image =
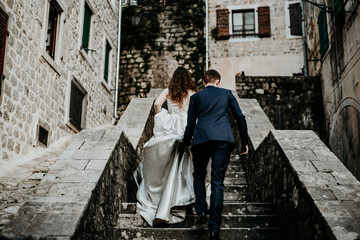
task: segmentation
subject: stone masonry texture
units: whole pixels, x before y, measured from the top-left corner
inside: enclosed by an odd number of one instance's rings
[[[122,202],[135,201],[136,188],[133,173],[140,162],[143,144],[152,136],[153,118],[153,107],[154,98],[134,99],[122,116],[125,121],[120,121],[118,125],[96,130],[83,130],[74,138],[63,153],[55,159],[44,161],[43,165],[47,162],[50,167],[47,171],[40,171],[35,182],[28,182],[32,186],[29,191],[24,183],[19,183],[9,178],[2,178],[2,186],[8,189],[0,197],[4,197],[12,191],[11,189],[18,188],[17,195],[22,197],[16,198],[14,202],[7,202],[5,209],[1,209],[0,239],[6,238],[51,239],[113,239],[113,230],[116,225]],[[138,121],[126,121],[135,116]],[[25,197],[31,191],[31,197]],[[42,170],[39,165],[38,170]]]
[[[326,125],[326,129],[329,134],[329,144],[331,149],[350,171],[360,180],[360,86],[359,82],[360,76],[360,26],[359,1],[339,1],[345,3],[343,11],[338,14],[339,22],[332,12],[327,12],[328,48],[322,57],[320,51],[320,39],[318,21],[320,9],[309,3],[305,3],[305,23],[307,35],[309,66],[309,72],[311,76],[321,76]],[[316,2],[332,7],[334,2],[330,0],[323,1],[317,0]]]
[[[221,86],[230,89],[235,90],[235,76],[239,73],[244,72],[248,76],[291,76],[295,73],[296,74],[302,73],[303,63],[303,50],[301,36],[289,36],[287,26],[289,18],[286,14],[289,10],[287,9],[288,3],[300,1],[276,0],[209,0],[209,30],[210,34],[209,41],[209,52],[210,68],[217,69],[222,76],[222,81]],[[217,10],[224,9],[229,9],[229,29],[233,28],[230,22],[232,18],[231,14],[232,10],[245,9],[254,9],[255,19],[256,26],[259,7],[269,7],[270,15],[270,19],[271,37],[236,38],[232,37],[223,39],[217,39],[216,35],[217,27]],[[260,28],[255,26],[255,33],[259,33]]]
[[[26,154],[39,145],[37,134],[38,124],[49,131],[48,146],[60,138],[74,133],[68,126],[69,102],[71,80],[75,78],[87,93],[85,97],[87,102],[84,115],[85,129],[105,124],[110,124],[112,120],[114,101],[113,92],[109,91],[115,86],[117,29],[117,12],[107,0],[102,1],[86,0],[93,12],[90,37],[90,48],[96,50],[87,54],[80,50],[82,35],[83,16],[85,0],[76,1],[66,0],[59,0],[60,6],[64,8],[60,16],[54,61],[45,51],[46,30],[48,26],[48,16],[49,0],[28,1],[24,0],[5,0],[0,2],[0,6],[9,16],[7,29],[8,33],[5,51],[4,76],[1,96],[0,117],[0,133],[1,137],[0,158],[2,162],[15,157],[19,154]],[[112,46],[111,56],[113,63],[108,84],[103,80],[105,48],[105,38]]]
[[[276,129],[310,129],[315,131],[325,143],[328,136],[325,126],[324,111],[322,100],[322,92],[320,79],[315,77],[257,77],[237,76],[236,81],[237,86],[236,91],[241,98],[256,98],[266,114]]]
[[[191,73],[194,80],[199,84],[204,70],[205,47],[204,30],[204,16],[203,1],[190,1],[186,0],[179,3],[174,1],[165,5],[161,3],[154,3],[150,1],[141,1],[137,7],[131,6],[126,6],[123,14],[124,18],[123,33],[133,37],[129,39],[122,39],[122,44],[120,70],[120,74],[119,113],[123,112],[130,100],[137,97],[145,97],[151,88],[166,88],[170,81],[173,73],[178,66],[184,66]],[[157,32],[150,32],[144,27],[133,25],[131,19],[134,15],[140,18],[140,24],[146,24],[147,21],[152,23],[151,27],[158,26],[158,29],[153,29]]]

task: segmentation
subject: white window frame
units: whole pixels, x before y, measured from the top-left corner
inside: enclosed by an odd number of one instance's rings
[[[46,0],[45,3],[45,11],[44,22],[42,32],[43,30],[42,36],[41,57],[60,75],[65,76],[67,75],[63,69],[61,63],[63,44],[64,19],[67,11],[66,5],[64,4],[63,0],[55,0],[58,4],[62,10],[62,11],[59,15],[57,26],[56,40],[55,49],[55,53],[54,60],[46,51],[46,43],[47,37],[48,25],[50,10],[50,5],[52,0]]]
[[[91,51],[86,52],[82,47],[83,30],[84,24],[85,4],[86,3],[89,7],[92,12],[92,14],[90,22],[89,43],[88,49],[92,49],[94,40],[94,34],[95,14],[95,8],[94,8],[89,0],[81,0],[81,8],[79,16],[80,17],[79,24],[80,22],[79,33],[78,46],[80,54],[84,57],[89,64],[92,69],[94,69],[93,66],[93,62],[91,56]]]
[[[258,34],[258,28],[259,30],[258,21],[258,4],[253,4],[251,5],[240,5],[228,6],[229,14],[229,31],[230,37],[228,41],[231,42],[242,42],[255,41],[259,41],[260,39],[259,37],[255,37],[241,38],[234,38],[230,36],[233,35],[233,16],[232,18],[233,11],[242,10],[254,10],[255,30],[255,34]]]
[[[110,94],[111,92],[111,87],[114,86],[115,80],[115,75],[113,70],[115,55],[113,54],[117,51],[114,50],[116,49],[115,46],[110,39],[110,38],[107,32],[106,31],[103,40],[103,44],[104,48],[102,52],[102,60],[103,58],[101,70],[102,72],[101,83]],[[108,44],[112,47],[111,48],[109,55],[109,67],[108,72],[109,70],[108,82],[105,81],[104,71],[105,65],[106,47],[106,43],[110,43]]]
[[[302,36],[296,35],[291,35],[290,24],[290,20],[289,5],[292,4],[300,3],[301,5],[301,1],[292,1],[290,2],[285,2],[285,6],[284,4],[285,10],[285,14],[286,30],[285,28],[286,34],[286,38],[289,39],[297,39],[302,38]],[[302,10],[303,12],[303,9]]]

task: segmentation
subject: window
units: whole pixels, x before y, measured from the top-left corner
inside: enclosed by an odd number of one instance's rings
[[[5,50],[7,33],[7,22],[8,16],[0,7],[0,97],[2,93],[2,81],[4,77],[3,76],[3,70],[5,54]]]
[[[90,36],[91,20],[91,18],[93,13],[92,12],[88,4],[86,2],[85,4],[84,17],[83,30],[82,45],[82,49],[84,49],[87,53],[89,49]]]
[[[109,80],[110,69],[109,68],[110,61],[110,57],[111,49],[112,49],[109,43],[106,40],[105,53],[105,57],[104,74],[104,80],[105,80],[107,84]]]
[[[334,4],[335,20],[336,26],[341,27],[342,27],[344,23],[345,17],[344,5],[345,5],[343,0],[334,0]]]
[[[292,3],[294,4],[289,4],[289,8],[288,6],[289,11],[290,23],[290,27],[289,25],[291,35],[300,36],[302,36],[302,13],[301,4],[299,3]]]
[[[264,37],[271,37],[270,16],[270,8],[267,6],[258,7],[255,5],[249,5],[247,6],[229,6],[228,9],[217,9],[216,13],[217,21],[217,36],[216,36],[218,40],[226,40],[230,38],[230,41],[242,41],[241,39],[253,40],[257,40]]]
[[[38,134],[38,141],[44,145],[47,146],[48,144],[48,130],[47,130],[43,127],[39,125]]]
[[[250,37],[254,37],[255,35],[255,18],[254,9],[251,9],[247,10],[238,10],[232,11],[232,28],[233,32],[232,36],[235,37],[243,37],[241,38]]]
[[[326,11],[323,9],[322,9],[319,14],[318,19],[318,23],[320,42],[320,51],[321,57],[323,57],[327,51],[327,50],[329,46],[328,32],[327,25],[327,20]]]
[[[54,59],[55,58],[55,54],[57,37],[60,15],[62,11],[62,10],[59,5],[55,0],[52,0],[50,3],[49,15],[48,22],[47,30],[46,45],[46,51],[49,55],[50,57]]]
[[[74,80],[71,83],[70,107],[69,112],[69,122],[75,127],[79,130],[81,130],[83,126],[82,121],[83,123],[83,116],[84,116],[83,112],[84,104],[83,105],[86,94],[86,91],[80,86],[81,85]]]

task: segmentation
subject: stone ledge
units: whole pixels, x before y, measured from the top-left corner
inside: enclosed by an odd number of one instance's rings
[[[360,235],[360,183],[341,162],[326,146],[312,130],[275,130],[255,99],[237,99],[246,117],[248,125],[251,151],[249,156],[242,157],[249,187],[251,200],[271,202],[275,205],[282,221],[282,239],[357,239]]]
[[[147,99],[134,99],[120,120],[117,126],[99,130],[82,130],[67,148],[54,162],[47,173],[42,176],[38,185],[41,190],[42,194],[34,194],[33,198],[27,201],[18,209],[13,210],[12,220],[6,224],[0,233],[0,239],[16,239],[20,238],[35,239],[69,239],[73,238],[80,239],[107,239],[112,238],[114,224],[116,224],[122,201],[126,202],[133,201],[136,193],[132,191],[135,187],[135,182],[132,175],[138,165],[143,145],[152,135],[153,117],[153,98]]]

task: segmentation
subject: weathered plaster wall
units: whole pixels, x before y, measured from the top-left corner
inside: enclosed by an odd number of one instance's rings
[[[309,64],[311,74],[316,75],[321,74],[327,130],[329,133],[329,141],[331,149],[356,177],[360,180],[360,86],[359,82],[360,76],[360,33],[358,29],[360,28],[359,5],[358,1],[347,1],[345,8],[346,12],[343,26],[335,27],[334,21],[334,17],[332,13],[327,13],[329,40],[329,49],[321,59],[319,52],[320,47],[317,20],[319,9],[310,4],[306,4],[306,23],[308,35],[308,46],[309,58],[312,60],[318,60]],[[326,1],[327,6],[332,6],[332,1]]]
[[[303,51],[301,38],[291,38],[287,37],[286,28],[286,23],[287,19],[286,14],[286,3],[291,1],[283,0],[233,0],[229,1],[215,0],[209,0],[209,20],[210,32],[216,27],[216,10],[230,7],[239,6],[254,8],[265,6],[270,6],[271,32],[271,37],[267,38],[262,38],[244,39],[236,43],[233,39],[227,40],[217,40],[210,36],[209,55],[210,67],[219,71],[222,76],[221,86],[230,89],[235,89],[235,75],[244,71],[247,76],[292,76],[294,72],[297,74],[302,72],[303,64]]]
[[[91,48],[97,51],[87,54],[80,51],[82,35],[84,0],[79,1],[61,0],[64,10],[59,20],[60,24],[55,61],[52,61],[45,51],[45,46],[47,23],[47,9],[49,5],[47,0],[31,1],[17,1],[9,0],[0,2],[0,6],[9,16],[4,69],[5,80],[3,82],[0,103],[0,132],[1,138],[0,161],[5,161],[12,158],[18,154],[26,154],[34,147],[38,147],[37,134],[37,125],[41,125],[49,130],[48,144],[50,145],[61,137],[73,134],[72,130],[66,125],[68,118],[69,100],[71,80],[74,76],[87,92],[86,122],[85,127],[90,128],[111,123],[113,114],[113,92],[108,90],[114,88],[116,70],[117,12],[108,1],[85,0],[93,7],[94,14],[91,29]],[[103,79],[104,70],[105,38],[113,45],[112,58],[114,63],[111,69],[110,80],[108,86]]]

